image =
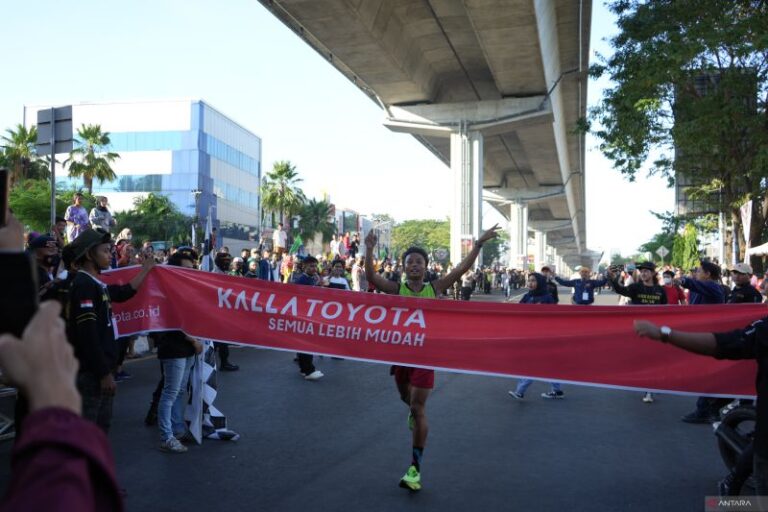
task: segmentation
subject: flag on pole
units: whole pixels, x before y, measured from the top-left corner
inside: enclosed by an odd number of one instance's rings
[[[293,243],[289,250],[289,254],[293,254],[300,253],[303,246],[303,241],[300,235],[297,235],[295,238]]]
[[[201,270],[210,272],[214,269],[212,258],[213,258],[212,251],[212,221],[211,214],[209,209],[206,222],[205,235],[203,247],[203,255],[200,267]]]
[[[191,391],[189,401],[185,414],[185,418],[189,423],[189,431],[198,443],[202,443],[203,438],[226,440],[239,440],[240,434],[228,429],[225,415],[216,408],[213,403],[217,395],[217,368],[216,355],[212,341],[202,339],[203,351],[196,358],[191,377]],[[203,255],[200,267],[203,271],[213,272],[214,268],[212,251],[213,247],[212,224],[211,214],[209,209],[206,223],[205,238],[203,249]]]

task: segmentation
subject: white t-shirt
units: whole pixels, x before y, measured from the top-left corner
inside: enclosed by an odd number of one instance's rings
[[[350,290],[349,285],[349,284],[346,278],[342,277],[330,277],[329,279],[329,283],[337,285],[342,285],[344,290]]]
[[[276,247],[286,248],[287,242],[287,233],[282,230],[275,230],[273,234],[273,245]]]

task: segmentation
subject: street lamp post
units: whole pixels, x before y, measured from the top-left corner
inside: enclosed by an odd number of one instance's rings
[[[198,189],[194,189],[190,191],[193,195],[195,202],[195,214],[193,223],[192,236],[192,242],[193,248],[196,244],[197,231],[199,228],[199,202],[202,190]]]

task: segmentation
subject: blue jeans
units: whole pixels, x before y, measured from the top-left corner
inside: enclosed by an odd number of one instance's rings
[[[164,375],[164,383],[158,407],[158,424],[161,434],[162,441],[166,441],[175,435],[173,433],[183,433],[187,429],[184,420],[185,394],[190,373],[194,360],[194,356],[183,358],[161,359]]]
[[[533,383],[533,379],[521,379],[518,383],[515,391],[520,394],[524,395],[529,386]],[[561,387],[560,383],[555,382],[551,382],[552,391],[560,391]]]

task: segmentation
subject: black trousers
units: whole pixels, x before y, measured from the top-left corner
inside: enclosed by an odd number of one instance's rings
[[[297,353],[298,362],[301,374],[308,375],[312,373],[316,370],[313,364],[313,354]]]
[[[720,409],[732,401],[732,400],[726,398],[702,397],[698,397],[696,405],[696,411],[698,415],[703,417],[710,416],[718,416]]]
[[[157,409],[164,385],[164,372],[162,362],[160,365],[160,378],[158,383],[152,395],[151,408]]]
[[[214,342],[214,348],[218,353],[221,366],[229,364],[229,345],[224,343],[220,343]]]

